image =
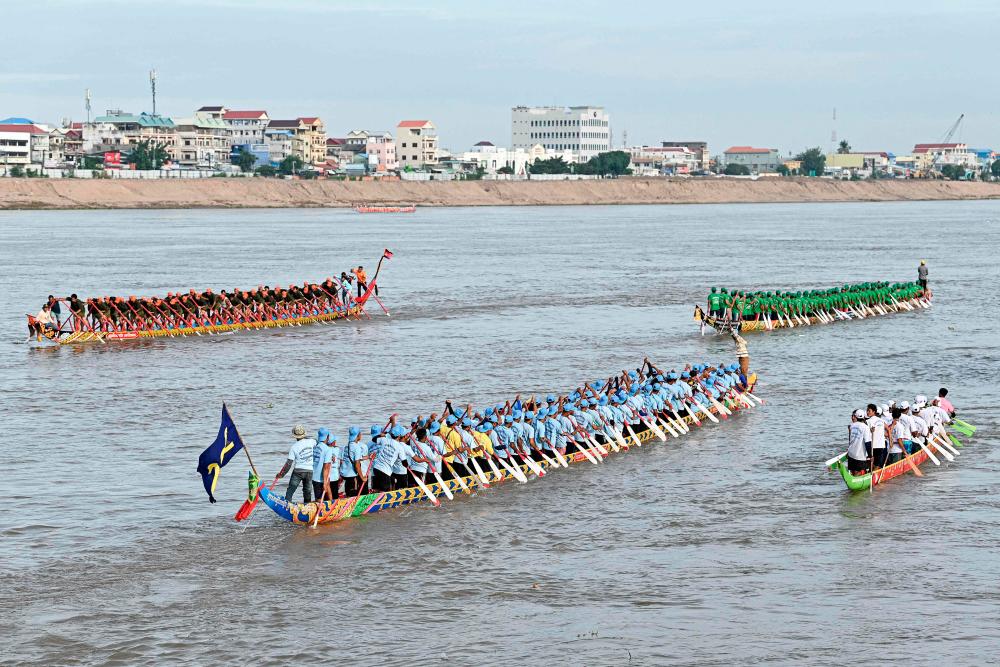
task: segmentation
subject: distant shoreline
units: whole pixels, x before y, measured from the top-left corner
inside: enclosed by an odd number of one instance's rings
[[[360,203],[394,206],[412,204],[419,206],[515,206],[746,203],[859,202],[1000,199],[1000,183],[906,180],[848,181],[808,178],[762,178],[755,181],[736,179],[652,179],[632,178],[580,181],[495,181],[377,182],[243,178],[212,178],[200,180],[105,180],[0,178],[0,210],[239,208],[325,208],[352,207]]]

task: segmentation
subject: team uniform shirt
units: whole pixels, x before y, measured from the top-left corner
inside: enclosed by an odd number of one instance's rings
[[[432,459],[431,469],[435,472],[442,473],[442,462],[443,456],[446,450],[444,440],[438,436],[434,434],[428,436],[428,443],[431,447],[429,452],[426,447],[424,452],[427,458]]]
[[[401,475],[406,473],[406,469],[405,464],[416,454],[410,445],[401,441],[393,440],[396,452],[396,457],[392,467],[392,474],[397,475]]]
[[[549,416],[545,421],[546,448],[551,450],[554,449],[563,449],[565,444],[561,437],[561,433],[562,427],[560,419],[554,416]]]
[[[428,470],[428,463],[413,461],[414,457],[432,459],[432,453],[430,449],[429,443],[421,443],[415,439],[406,445],[410,450],[407,459],[407,464],[413,472],[420,473],[426,473]]]
[[[450,453],[443,458],[449,463],[456,462],[464,465],[468,460],[468,456],[466,452],[459,450],[463,441],[457,431],[446,425],[441,425],[440,429],[440,433],[446,448],[445,451]]]
[[[388,436],[380,436],[373,442],[373,446],[374,459],[372,463],[372,467],[386,475],[391,475],[398,456],[397,442]]]
[[[905,441],[910,439],[910,432],[908,426],[899,419],[892,427],[890,432],[891,438],[889,454],[903,453],[904,450],[900,448],[898,441],[901,439]]]
[[[873,416],[868,418],[867,422],[871,435],[871,446],[873,450],[884,449],[886,445],[886,431],[884,422],[879,416]]]
[[[291,447],[288,454],[288,459],[293,461],[295,470],[307,470],[311,471],[313,468],[313,450],[317,444],[315,440],[311,438],[304,438],[295,442]]]
[[[318,483],[323,482],[323,469],[326,464],[330,464],[329,478],[331,483],[335,481],[339,480],[339,462],[336,453],[336,448],[323,443],[318,443],[313,450],[312,468],[313,470],[313,480]]]
[[[506,426],[498,425],[493,428],[488,434],[493,446],[494,453],[500,458],[506,459],[509,454],[508,449],[513,441],[513,434]]]
[[[922,442],[928,433],[928,423],[918,416],[911,414],[910,419],[911,424],[914,434],[914,439]]]
[[[866,424],[862,422],[852,422],[849,427],[849,443],[847,451],[848,457],[859,461],[863,461],[867,459],[867,451],[865,447],[866,438],[870,433]]]
[[[367,457],[369,453],[367,443],[357,440],[344,446],[341,453],[340,476],[346,479],[357,477],[354,462],[361,461]],[[362,472],[367,473],[368,466],[362,463]]]

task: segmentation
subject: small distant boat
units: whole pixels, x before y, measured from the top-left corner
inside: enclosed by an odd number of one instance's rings
[[[359,213],[413,213],[417,210],[415,205],[405,206],[373,206],[363,205],[361,206],[356,206],[355,211]]]

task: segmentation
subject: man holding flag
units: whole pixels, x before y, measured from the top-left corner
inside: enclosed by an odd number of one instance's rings
[[[245,452],[255,477],[257,477],[257,472],[232,419],[225,404],[223,403],[221,421],[217,437],[213,443],[203,451],[199,458],[197,471],[202,477],[204,487],[209,496],[210,502],[215,503],[214,493],[221,470],[241,449]]]

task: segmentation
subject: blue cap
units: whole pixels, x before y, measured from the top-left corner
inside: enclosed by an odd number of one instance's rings
[[[493,414],[494,412],[494,408],[492,407],[488,407],[484,410],[484,414],[488,416]]]
[[[322,444],[327,438],[330,434],[329,430],[325,427],[321,427],[317,433],[317,441]]]
[[[429,426],[428,429],[431,434],[437,433],[440,429],[440,423],[436,421],[432,421]]]
[[[546,396],[546,401],[549,403],[553,403],[556,401],[556,397],[554,395],[550,394]]]
[[[451,425],[455,424],[457,420],[455,416],[451,415],[449,415],[446,419],[446,424]]]
[[[513,417],[509,414],[505,416],[504,421],[506,423],[513,423]]]
[[[381,433],[382,431],[382,427],[376,424],[373,424],[370,428],[370,434],[373,435],[377,435]]]
[[[676,372],[672,372],[668,374],[667,379],[670,380],[676,380],[678,379],[678,375]]]
[[[629,371],[628,376],[631,379],[637,379],[638,375],[635,371]]]
[[[516,419],[520,419],[524,416],[523,412],[519,410],[515,410],[513,413],[513,418]]]
[[[656,380],[661,382],[664,380],[664,376],[661,374],[657,374],[655,378]]]
[[[541,408],[538,410],[537,417],[539,418],[543,418],[547,416],[549,411],[545,408]]]
[[[462,426],[467,427],[472,425],[472,420],[467,417],[462,419]]]
[[[690,373],[686,371],[685,371],[681,373],[681,377],[685,379],[689,379],[690,377]]]
[[[390,432],[393,438],[402,436],[406,433],[406,429],[402,426],[397,424],[398,425],[393,426]]]
[[[525,418],[529,420],[534,419],[535,415],[534,412],[529,410],[524,415]]]
[[[360,432],[359,428],[355,426],[351,426],[349,429],[349,439],[352,440],[358,436]]]
[[[598,400],[598,404],[602,406],[607,405],[608,401],[607,397],[605,396],[600,396],[602,397]]]

